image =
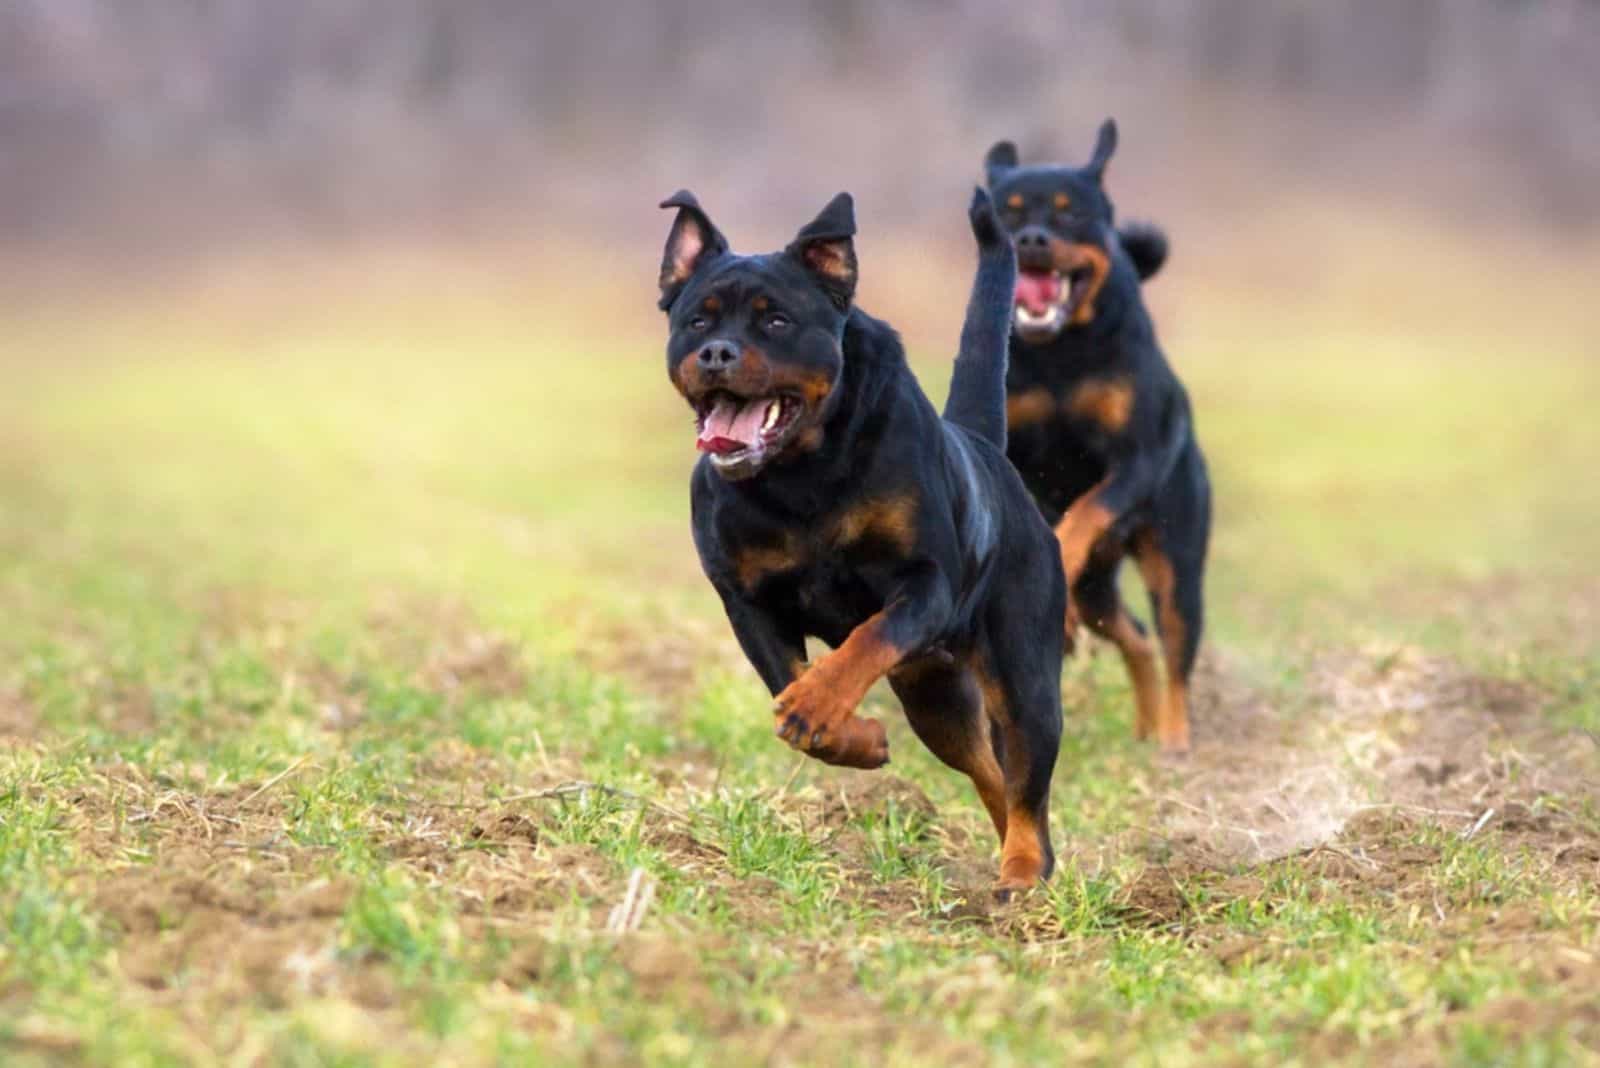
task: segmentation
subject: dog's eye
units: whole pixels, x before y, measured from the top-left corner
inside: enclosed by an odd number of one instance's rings
[[[783,330],[792,324],[792,319],[781,313],[774,313],[767,316],[763,324],[767,330],[774,331]]]
[[[694,331],[700,331],[705,329],[709,324],[709,320],[707,316],[697,314],[689,319],[685,324],[688,329]]]

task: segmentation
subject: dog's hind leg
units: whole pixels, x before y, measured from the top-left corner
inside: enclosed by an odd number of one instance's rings
[[[1049,829],[1049,793],[1061,736],[1060,671],[1063,631],[1049,629],[1042,620],[1006,608],[1003,600],[990,618],[988,646],[974,662],[987,716],[994,725],[1004,777],[1006,818],[997,896],[1007,898],[1048,878],[1055,864]],[[1051,619],[1057,618],[1064,597],[1050,598]]]
[[[1209,489],[1198,453],[1194,451],[1188,461],[1193,470],[1176,472],[1183,476],[1160,506],[1157,526],[1143,531],[1134,538],[1134,554],[1150,596],[1163,651],[1167,678],[1166,697],[1157,725],[1157,736],[1164,752],[1185,753],[1189,749],[1188,684],[1203,629],[1203,574],[1209,530]]]
[[[1005,783],[1000,763],[991,742],[980,687],[972,671],[961,665],[925,659],[895,669],[889,676],[890,685],[901,702],[912,729],[927,748],[947,766],[970,776],[1003,844],[1007,817]]]
[[[1143,627],[1123,602],[1117,587],[1117,573],[1120,560],[1108,563],[1091,562],[1074,586],[1074,596],[1084,623],[1095,633],[1113,643],[1119,650],[1129,675],[1135,698],[1135,737],[1143,741],[1157,734],[1163,700],[1156,652]]]

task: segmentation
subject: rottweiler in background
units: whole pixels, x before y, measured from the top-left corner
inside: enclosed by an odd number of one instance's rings
[[[948,404],[941,419],[909,370],[897,332],[852,305],[857,279],[852,200],[841,193],[779,253],[737,256],[688,191],[662,203],[677,210],[660,271],[660,306],[669,313],[668,373],[695,414],[700,457],[691,479],[692,525],[697,552],[746,656],[775,697],[775,732],[790,746],[831,764],[875,769],[889,760],[884,726],[854,713],[873,683],[886,675],[915,733],[942,762],[970,776],[1001,838],[1002,855],[997,893],[1004,898],[1049,876],[1054,863],[1047,822],[1049,789],[1061,731],[1059,688],[1066,592],[1055,539],[1005,455],[1005,364],[1016,273],[1013,248],[984,191],[977,190],[968,215],[980,250]],[[813,665],[805,661],[808,635],[833,647]]]
[[[1164,751],[1180,753],[1188,749],[1187,683],[1203,628],[1202,583],[1210,525],[1210,486],[1187,394],[1162,354],[1138,284],[1155,273],[1166,259],[1167,243],[1160,230],[1142,225],[1117,229],[1103,177],[1118,137],[1110,119],[1102,125],[1092,157],[1086,167],[1022,166],[1011,142],[996,143],[985,157],[987,182],[1002,219],[1016,243],[1019,265],[1007,382],[1008,454],[1057,534],[1069,588],[1068,640],[1081,622],[1119,647],[1135,690],[1137,737],[1156,737]],[[1119,596],[1116,576],[1124,555],[1132,555],[1150,595],[1168,677],[1163,695],[1151,642]]]

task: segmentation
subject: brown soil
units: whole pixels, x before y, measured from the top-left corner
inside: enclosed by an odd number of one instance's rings
[[[698,685],[709,673],[749,671],[727,631],[711,622],[697,619],[664,620],[654,624],[636,621],[625,624],[611,619],[590,621],[582,627],[581,658],[596,671],[622,679],[639,692],[674,706],[692,695]]]
[[[20,692],[0,688],[0,746],[18,746],[25,745],[36,737],[39,729],[39,721],[37,710]]]
[[[1580,732],[1557,730],[1543,716],[1544,697],[1530,686],[1474,675],[1450,661],[1406,649],[1323,655],[1314,664],[1306,692],[1277,701],[1248,683],[1246,668],[1217,654],[1202,661],[1195,683],[1196,748],[1189,760],[1166,767],[1157,787],[1161,829],[1172,840],[1220,861],[1264,861],[1337,840],[1353,818],[1374,812],[1406,813],[1464,832],[1487,813],[1485,827],[1515,819],[1551,794],[1577,801],[1596,798],[1600,747]]]

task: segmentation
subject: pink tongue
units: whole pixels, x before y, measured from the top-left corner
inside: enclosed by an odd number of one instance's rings
[[[1053,272],[1037,272],[1023,271],[1018,274],[1016,289],[1016,301],[1021,304],[1034,316],[1044,315],[1059,298],[1061,281],[1058,275]]]
[[[705,418],[700,430],[697,445],[700,450],[716,453],[726,453],[753,446],[758,442],[769,399],[757,399],[741,404],[733,399],[724,397],[718,400]]]

